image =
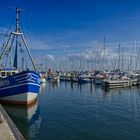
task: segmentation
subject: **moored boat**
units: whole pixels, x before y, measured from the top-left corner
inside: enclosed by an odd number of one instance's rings
[[[39,91],[40,84],[39,75],[33,71],[22,71],[24,72],[15,73],[17,74],[10,75],[4,78],[1,77],[0,82],[0,100],[1,102],[17,104],[24,104],[22,105],[30,104],[36,99],[38,91]],[[13,70],[6,70],[5,73],[6,76],[7,74],[8,73],[13,72]],[[2,70],[3,72],[4,74],[4,70]]]
[[[94,81],[95,85],[101,85],[103,81],[105,78],[103,75],[99,74],[98,74],[94,77]]]
[[[42,73],[38,74],[40,75],[40,83],[43,84],[41,83],[46,83],[46,75]]]
[[[16,8],[16,28],[15,32],[11,32],[7,41],[3,48],[3,49],[0,56],[0,61],[1,65],[0,72],[0,102],[4,102],[9,103],[27,105],[33,103],[36,99],[39,92],[40,84],[40,76],[37,72],[35,64],[28,47],[27,43],[23,34],[20,30],[19,25],[19,17],[20,9],[18,8]],[[21,45],[19,45],[18,41],[19,37],[22,41],[25,47],[29,57],[31,59],[31,63],[34,69],[33,70],[28,67],[24,68],[24,64],[23,62],[24,58],[22,58],[22,61],[18,62],[18,53],[19,47],[21,50]],[[8,55],[4,55],[7,54],[12,54],[10,53],[14,52],[14,60],[13,65],[9,65],[10,69],[7,69],[5,64],[4,66],[3,58]],[[21,67],[19,67],[19,63],[22,62],[22,66]],[[13,47],[15,47],[14,51],[12,51]],[[10,59],[11,61],[11,56]]]

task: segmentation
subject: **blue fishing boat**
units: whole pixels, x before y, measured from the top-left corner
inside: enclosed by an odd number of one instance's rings
[[[15,31],[10,34],[5,45],[3,47],[2,51],[0,55],[0,61],[1,65],[0,70],[0,102],[4,102],[9,103],[27,105],[33,103],[36,99],[39,92],[40,84],[40,76],[37,72],[35,64],[24,36],[19,27],[19,14],[21,10],[18,8],[16,8],[16,27]],[[24,62],[25,56],[24,58],[23,56],[21,61],[18,60],[21,58],[21,55],[18,55],[18,51],[22,49],[21,45],[18,41],[19,38],[21,42],[22,41],[24,47],[31,61],[30,65],[31,67],[30,69],[29,66],[25,68],[24,66]],[[12,65],[8,65],[11,68],[7,68],[6,63],[8,63],[8,57],[10,54],[10,61],[12,57],[12,52],[14,52],[13,59],[14,61]],[[7,58],[5,62],[3,61],[5,57]],[[23,51],[24,50],[20,51],[23,52]],[[27,54],[26,57],[27,59]],[[11,60],[10,63],[11,64]]]

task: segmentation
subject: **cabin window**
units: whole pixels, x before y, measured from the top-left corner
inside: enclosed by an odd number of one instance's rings
[[[7,76],[10,76],[12,74],[9,72],[7,72]]]
[[[5,72],[1,72],[1,75],[2,77],[5,76]]]
[[[14,73],[16,72],[12,72],[12,75],[16,74]]]

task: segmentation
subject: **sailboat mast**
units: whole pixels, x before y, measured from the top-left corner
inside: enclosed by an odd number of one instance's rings
[[[105,53],[106,49],[105,51],[106,47],[105,49],[106,45],[105,47],[106,39],[105,35],[104,34],[103,47],[103,61],[104,65],[103,66],[103,70],[106,70],[106,60],[105,56],[106,57]]]

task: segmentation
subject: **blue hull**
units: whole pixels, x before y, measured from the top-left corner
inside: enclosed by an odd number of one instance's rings
[[[31,102],[36,98],[38,93],[39,93],[40,83],[40,76],[36,73],[33,71],[24,71],[8,77],[1,79],[0,80],[0,100],[3,101],[19,103],[20,105],[20,102],[24,104],[27,104]]]
[[[92,80],[90,79],[80,79],[77,81],[81,84],[92,83]]]

